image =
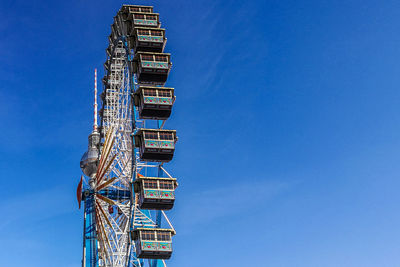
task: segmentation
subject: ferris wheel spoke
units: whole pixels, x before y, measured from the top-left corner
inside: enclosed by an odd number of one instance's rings
[[[129,185],[131,181],[131,177],[130,179],[131,174],[130,173],[126,174],[122,172],[117,168],[113,168],[112,172],[118,177],[118,181],[122,183],[127,187],[129,188]]]
[[[104,236],[105,241],[103,242],[104,244],[103,246],[104,250],[104,254],[105,254],[107,258],[109,263],[112,264],[112,258],[111,254],[113,250],[113,246],[108,236],[106,228],[104,225],[103,220],[102,221],[99,214],[98,217],[99,225],[98,225],[102,236]]]
[[[126,234],[123,233],[111,225],[112,226],[108,225],[108,227],[104,227],[105,234],[106,233],[108,233],[108,239],[110,244],[109,248],[111,253],[115,252],[116,251],[120,252],[126,249],[126,245],[125,244],[127,239],[126,238]]]
[[[116,158],[117,155],[114,155],[108,163],[106,167],[100,172],[100,175],[97,181],[97,184],[101,183],[104,178],[104,175],[108,170],[113,163],[115,158]]]
[[[117,203],[107,197],[104,196],[100,194],[95,195],[101,200],[109,204],[110,205],[116,205]]]
[[[118,178],[114,177],[110,179],[105,182],[99,186],[98,185],[97,190],[101,190],[107,187],[113,183],[113,182]]]
[[[119,175],[118,177],[120,177],[129,181],[131,176],[131,163],[130,165],[129,161],[121,161],[118,157],[117,159],[116,166],[113,170],[113,171],[117,171]]]
[[[103,218],[106,220],[108,227],[109,237],[114,245],[115,249],[122,251],[124,249],[127,238],[126,229],[124,229],[123,222],[118,223],[118,222],[114,220],[114,218],[110,216],[110,217],[105,214],[104,208],[99,205],[99,208]]]
[[[112,137],[112,141],[110,141],[112,134],[112,132],[108,130],[106,138],[103,152],[102,152],[100,157],[99,166],[97,170],[96,175],[97,185],[100,181],[100,180],[108,168],[110,164],[108,164],[106,163],[111,150],[111,148],[114,142],[115,138],[116,137]],[[105,163],[106,164],[107,164],[106,170],[104,170]],[[112,160],[108,162],[110,163],[111,162],[112,164],[113,160]]]
[[[118,210],[120,210],[122,213],[117,217],[123,216],[127,218],[129,217],[129,207],[124,207],[127,206],[123,204],[112,200],[106,197],[99,195],[98,194],[99,199],[110,205],[117,206]],[[104,209],[101,205],[99,206],[103,208],[103,210],[101,209],[103,215],[107,217],[106,218],[110,220],[110,222],[114,222],[120,229],[120,231],[123,227],[117,222],[119,221],[115,219],[111,216],[107,216],[107,215],[104,210]]]
[[[130,189],[128,185],[124,184],[123,183],[124,187],[118,186],[120,185],[113,184],[108,187],[118,190],[128,190]],[[121,182],[120,180],[119,182]]]
[[[118,184],[120,187],[121,183],[127,188],[129,188],[129,181],[126,180],[130,180],[128,178],[124,178],[124,175],[117,169],[113,169],[112,171],[118,178]]]
[[[108,260],[108,262],[111,262],[111,258],[109,253],[108,251],[109,248],[111,251],[111,244],[107,236],[104,226],[103,222],[100,218],[100,215],[98,211],[96,214],[96,218],[98,222],[98,224],[99,232],[102,238],[102,242],[103,252]],[[98,210],[97,206],[96,209]],[[108,249],[107,248],[108,245]]]
[[[114,136],[114,132],[113,127],[110,127],[106,133],[106,135],[105,139],[103,152],[100,158],[99,168],[99,170],[104,163],[104,162],[107,158],[108,157],[104,155],[109,153],[108,152],[108,151],[110,147],[112,147],[114,140],[115,140],[113,134]],[[112,139],[112,143],[111,141]]]
[[[108,226],[112,228],[112,227],[111,223],[106,215],[104,210],[102,206],[98,203],[96,201],[96,205],[98,209],[101,213],[104,216],[102,216],[106,221],[108,225]]]

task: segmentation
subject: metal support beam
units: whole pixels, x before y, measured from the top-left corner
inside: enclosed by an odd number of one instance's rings
[[[84,234],[84,241],[83,264],[84,267],[98,267],[97,239],[96,230],[95,213],[94,202],[94,198],[92,194],[85,197],[85,202],[84,207],[85,205]]]

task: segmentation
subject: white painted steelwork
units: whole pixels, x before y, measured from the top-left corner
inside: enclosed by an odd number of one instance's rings
[[[103,142],[100,146],[100,152],[99,167],[91,187],[95,193],[94,198],[96,210],[96,226],[99,267],[111,267],[144,266],[145,261],[135,257],[135,246],[130,237],[130,229],[137,227],[144,227],[155,228],[160,227],[162,217],[161,212],[152,220],[152,212],[139,209],[137,198],[132,189],[132,183],[136,175],[140,172],[146,173],[152,171],[164,172],[167,176],[171,177],[160,163],[144,162],[140,160],[139,153],[134,147],[133,135],[136,128],[145,128],[146,121],[138,118],[138,111],[133,104],[132,96],[138,86],[133,70],[132,63],[134,56],[134,51],[127,42],[129,25],[123,18],[121,10],[114,19],[109,38],[109,45],[106,51],[107,59],[104,65],[103,91],[100,95],[102,102],[102,107],[99,113],[100,117],[100,124],[98,128]],[[173,229],[172,225],[166,214],[162,211],[168,225]],[[160,121],[157,128],[163,128],[165,121]],[[148,266],[155,266],[155,261],[148,260]],[[95,112],[95,128],[97,129],[96,121],[97,117]],[[166,267],[165,260],[160,261]],[[129,192],[129,197],[122,195]],[[95,109],[97,109],[97,104],[95,99]]]

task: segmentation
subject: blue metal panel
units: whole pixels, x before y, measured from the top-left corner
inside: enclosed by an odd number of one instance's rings
[[[98,192],[100,194],[109,198],[113,200],[127,200],[131,198],[131,192],[128,190],[121,190],[113,189],[111,190],[102,190]]]
[[[93,194],[91,194],[85,198],[85,211],[84,234],[84,260],[83,258],[84,267],[98,267],[98,260],[97,241],[95,221],[95,217],[94,198]]]

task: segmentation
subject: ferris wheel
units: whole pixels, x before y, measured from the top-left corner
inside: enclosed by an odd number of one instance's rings
[[[88,150],[83,156],[80,163],[83,173],[77,192],[79,206],[84,202],[83,256],[82,267],[137,267],[147,266],[151,267],[166,266],[166,260],[172,256],[172,237],[176,233],[166,213],[174,206],[177,181],[166,169],[164,164],[172,160],[177,139],[176,131],[164,129],[164,124],[169,117],[175,100],[174,89],[165,86],[171,67],[170,54],[163,53],[166,41],[165,30],[160,27],[159,14],[153,12],[152,6],[123,5],[114,18],[109,39],[109,44],[106,50],[107,59],[104,65],[105,75],[102,80],[103,89],[100,95],[102,105],[99,111],[100,125],[97,125],[97,71],[95,71],[95,91],[93,132],[89,136]]]

